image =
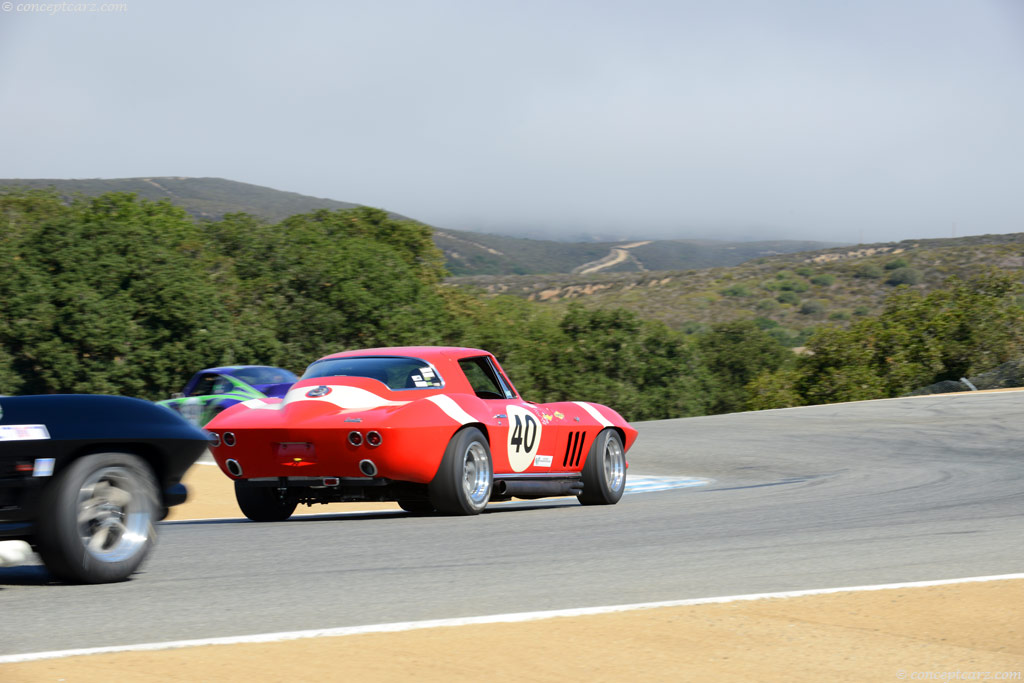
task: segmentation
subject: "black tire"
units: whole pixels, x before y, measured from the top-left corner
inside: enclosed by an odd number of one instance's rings
[[[297,505],[297,499],[289,496],[281,496],[277,488],[272,486],[255,486],[244,480],[234,481],[236,500],[242,513],[250,520],[258,522],[273,522],[287,520],[293,513]]]
[[[458,515],[477,515],[487,506],[493,485],[493,470],[488,441],[482,432],[474,427],[466,427],[455,434],[449,443],[437,472],[428,487],[430,500],[435,509],[444,513]]]
[[[56,578],[72,583],[106,583],[124,580],[139,568],[154,545],[156,534],[154,523],[161,505],[154,475],[148,464],[138,456],[125,453],[100,453],[80,457],[56,474],[41,496],[36,538],[37,549],[47,568]]]
[[[626,462],[621,437],[614,429],[606,429],[599,433],[588,454],[582,471],[583,491],[577,497],[582,505],[608,505],[617,503],[621,498],[625,489],[626,473]]]
[[[427,514],[432,513],[436,510],[430,501],[422,500],[415,500],[401,499],[396,501],[400,508],[405,511],[416,514]]]

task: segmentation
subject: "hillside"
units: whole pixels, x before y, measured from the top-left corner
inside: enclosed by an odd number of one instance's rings
[[[78,193],[93,197],[108,192],[130,192],[149,200],[169,199],[174,204],[183,208],[197,219],[218,220],[228,213],[245,212],[271,222],[278,222],[290,216],[324,208],[333,210],[355,208],[358,204],[314,197],[218,178],[161,177],[100,179],[0,179],[0,187],[27,187],[35,189],[55,188],[59,194],[67,199]]]
[[[435,234],[435,242],[445,255],[449,270],[456,276],[487,275],[519,275],[553,273],[609,273],[677,270],[736,265],[755,258],[836,246],[826,242],[778,240],[751,242],[735,242],[708,240],[645,240],[629,242],[564,242],[515,238],[496,235],[464,232],[439,228]]]
[[[705,240],[665,240],[632,242],[566,242],[517,238],[439,228],[435,230],[434,243],[444,252],[448,269],[455,275],[499,275],[582,272],[641,272],[649,270],[676,270],[735,265],[756,257],[828,247],[829,243],[800,241],[729,242]],[[198,220],[218,220],[228,213],[245,212],[273,224],[293,215],[324,209],[353,209],[357,204],[316,197],[218,178],[148,177],[115,179],[0,179],[0,187],[54,188],[66,200],[77,194],[94,196],[107,192],[130,192],[149,200],[168,199]],[[391,218],[402,219],[406,217],[390,212]]]
[[[933,290],[951,275],[966,276],[988,265],[1020,272],[1024,269],[1024,233],[943,239],[913,240],[760,257],[737,266],[686,270],[666,270],[646,272],[450,278],[448,283],[462,287],[479,288],[491,295],[505,294],[562,307],[573,300],[591,308],[625,307],[648,319],[662,320],[676,329],[692,330],[706,324],[739,319],[760,319],[764,327],[777,327],[794,332],[826,323],[839,324],[878,312],[886,296],[900,283],[925,291]]]

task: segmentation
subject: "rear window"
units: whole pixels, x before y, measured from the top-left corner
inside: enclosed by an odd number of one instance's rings
[[[307,368],[301,379],[344,376],[363,377],[382,381],[390,390],[419,389],[430,389],[443,387],[443,381],[432,365],[420,359],[408,357],[378,356],[369,357],[347,357],[318,360]]]

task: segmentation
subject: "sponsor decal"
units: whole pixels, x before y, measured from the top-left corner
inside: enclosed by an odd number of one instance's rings
[[[309,398],[320,398],[326,396],[331,393],[331,388],[327,386],[321,385],[306,392],[305,396]]]
[[[543,414],[542,412],[541,416],[543,421],[546,423],[550,422],[553,418],[553,416],[548,414]]]
[[[0,441],[45,440],[51,438],[45,425],[36,424],[34,425],[10,425],[0,426]]]
[[[435,374],[433,369],[429,367],[421,368],[420,371],[422,377],[430,379],[434,378]]]
[[[534,460],[534,466],[541,467],[550,467],[552,463],[553,456],[547,455],[537,455]]]
[[[553,415],[554,417],[555,418],[561,420],[565,418],[564,414],[558,411],[555,411]]]

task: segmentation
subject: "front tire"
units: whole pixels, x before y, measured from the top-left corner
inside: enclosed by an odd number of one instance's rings
[[[443,513],[458,515],[478,515],[486,506],[490,498],[493,482],[493,470],[488,441],[482,432],[474,427],[467,427],[456,433],[448,444],[438,471],[428,487],[430,500],[434,508]]]
[[[104,583],[122,581],[138,569],[152,548],[156,535],[154,524],[159,506],[157,485],[150,466],[138,456],[125,453],[101,453],[80,457],[57,474],[43,493],[36,541],[38,551],[49,571],[57,578],[72,583]]]
[[[617,432],[611,429],[606,429],[599,433],[588,454],[582,471],[583,491],[577,497],[582,505],[608,505],[617,503],[623,495],[626,478],[626,462],[621,438]]]
[[[276,487],[270,486],[256,486],[244,480],[234,481],[236,500],[242,513],[250,520],[258,522],[273,522],[287,520],[295,510],[298,501],[294,497],[282,496]]]

